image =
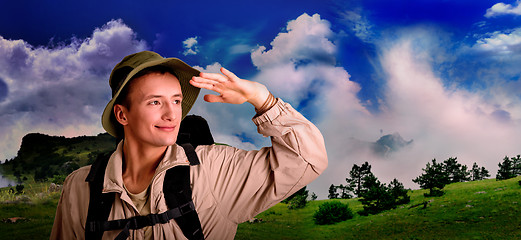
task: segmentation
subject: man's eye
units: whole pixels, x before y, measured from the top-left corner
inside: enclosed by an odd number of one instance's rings
[[[173,103],[176,104],[181,104],[181,100],[174,100]]]
[[[160,103],[160,102],[156,100],[157,101],[152,101],[148,103],[151,105],[159,105]]]

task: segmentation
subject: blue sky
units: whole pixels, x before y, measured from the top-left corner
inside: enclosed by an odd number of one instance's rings
[[[318,126],[324,135],[331,167],[309,187],[322,198],[327,197],[327,187],[331,184],[341,184],[354,163],[370,162],[377,177],[385,183],[396,177],[408,187],[417,188],[410,180],[419,175],[427,162],[434,158],[441,160],[454,157],[470,167],[475,161],[495,175],[497,165],[505,155],[512,156],[520,154],[521,126],[521,1],[383,1],[379,0],[351,1],[330,1],[239,1],[224,3],[213,1],[92,1],[77,3],[66,1],[11,1],[0,8],[0,83],[0,159],[12,158],[16,153],[22,137],[29,132],[40,132],[55,135],[75,136],[101,134],[100,114],[111,96],[107,78],[113,66],[126,55],[140,50],[154,50],[164,56],[180,58],[204,71],[215,72],[222,65],[241,77],[263,83],[277,96],[290,103]],[[255,111],[247,105],[233,106],[203,103],[200,98],[192,111],[208,119],[216,140],[249,149],[259,148],[270,143],[259,135],[250,120]],[[414,140],[411,146],[383,156],[375,154],[369,146],[385,134],[399,133],[405,140]]]

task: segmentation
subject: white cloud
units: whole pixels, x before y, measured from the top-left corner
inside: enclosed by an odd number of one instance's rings
[[[222,66],[220,63],[216,62],[214,63],[209,65],[205,67],[195,66],[192,67],[202,72],[216,73],[220,73],[220,70]]]
[[[330,39],[335,35],[330,29],[330,23],[326,20],[321,19],[318,14],[311,16],[304,14],[295,20],[289,21],[286,28],[287,32],[281,32],[271,43],[272,48],[268,50],[263,46],[258,47],[251,55],[253,63],[260,71],[255,80],[265,83],[276,94],[297,105],[304,101],[309,99],[311,93],[316,95],[311,103],[306,103],[312,108],[319,106],[323,110],[328,112],[339,108],[366,112],[357,99],[356,95],[360,88],[357,84],[349,80],[350,76],[344,69],[335,66],[336,61],[337,47]],[[334,106],[328,105],[331,100],[335,102]]]
[[[373,37],[372,27],[373,28],[371,23],[361,14],[361,9],[356,11],[346,11],[340,13],[342,23],[348,27],[358,38],[365,42],[371,42]]]
[[[517,143],[521,141],[521,99],[510,89],[519,89],[520,80],[511,82],[498,81],[490,84],[485,89],[469,91],[453,85],[446,85],[446,79],[439,78],[440,74],[434,70],[438,61],[435,55],[439,46],[434,48],[417,47],[427,44],[435,47],[438,36],[433,35],[431,31],[425,31],[412,28],[401,32],[401,36],[378,46],[381,51],[380,64],[384,73],[385,87],[381,113],[365,114],[364,111],[342,110],[328,112],[325,118],[317,123],[325,138],[330,162],[330,166],[318,180],[310,185],[311,191],[316,191],[321,198],[327,196],[327,187],[331,184],[344,184],[349,171],[354,163],[359,164],[368,161],[372,166],[373,173],[383,182],[387,183],[396,178],[410,188],[419,188],[412,180],[419,175],[427,162],[434,158],[442,161],[450,157],[458,157],[458,161],[471,167],[474,162],[488,169],[493,177],[497,169],[497,165],[505,155],[514,156],[520,153]],[[386,134],[398,132],[407,140],[414,140],[411,146],[389,155],[383,158],[374,154],[366,143],[375,141],[382,136],[380,129]],[[335,105],[335,100],[331,99],[326,105]]]
[[[403,37],[388,48],[383,49],[383,53],[380,60],[384,70],[388,75],[386,97],[387,110],[377,118],[381,125],[399,132],[404,136],[414,139],[413,147],[407,151],[403,151],[391,157],[388,162],[376,165],[379,173],[390,180],[389,172],[395,173],[405,168],[407,172],[402,174],[403,180],[406,184],[411,184],[410,179],[420,174],[422,166],[433,157],[442,160],[452,156],[470,167],[476,161],[480,166],[484,166],[494,174],[498,163],[504,155],[513,155],[520,150],[515,144],[521,140],[520,136],[521,130],[520,99],[509,97],[498,91],[495,98],[485,98],[491,88],[477,91],[471,91],[445,86],[442,80],[434,70],[429,57],[433,53],[425,53],[413,46],[417,40],[428,36],[421,35],[414,38]]]
[[[198,45],[198,38],[197,36],[195,37],[191,37],[183,41],[183,47],[185,50],[183,53],[183,55],[187,56],[188,55],[194,55],[198,54],[199,50]]]
[[[501,3],[494,4],[491,8],[487,9],[486,13],[484,16],[488,18],[503,15],[521,15],[521,1],[517,0],[515,4],[516,5],[506,4],[501,2]]]
[[[500,32],[498,31],[493,33],[488,37],[477,40],[476,44],[472,48],[482,51],[493,53],[493,54],[506,55],[514,53],[521,53],[521,28],[517,28],[506,32]]]
[[[327,38],[334,36],[330,28],[330,23],[326,20],[321,19],[317,13],[312,16],[304,13],[295,20],[289,21],[286,28],[287,32],[281,32],[271,43],[272,49],[267,51],[265,46],[258,47],[252,54],[252,60],[254,65],[261,69],[288,63],[305,63],[310,60],[317,62],[322,62],[326,64],[335,64],[334,54],[336,51],[336,46]]]
[[[330,166],[322,176],[310,185],[310,189],[323,197],[327,196],[327,188],[331,183],[340,184],[346,173],[355,160],[348,157],[345,150],[349,148],[349,137],[362,137],[363,122],[370,121],[371,115],[362,105],[356,95],[360,91],[360,86],[351,80],[348,72],[341,67],[336,66],[337,47],[332,40],[337,36],[331,31],[329,22],[323,19],[317,14],[311,16],[304,14],[288,23],[287,32],[280,32],[271,44],[272,48],[268,50],[262,45],[252,53],[252,61],[260,72],[254,79],[267,85],[274,94],[281,97],[295,107],[299,107],[304,114],[308,114],[324,135],[330,161]]]
[[[0,159],[10,158],[15,155],[22,137],[29,132],[42,132],[48,134],[71,136],[84,135],[94,135],[103,131],[100,122],[101,113],[105,105],[110,99],[110,89],[108,85],[108,77],[113,66],[125,56],[131,53],[143,50],[147,48],[146,42],[136,39],[135,33],[120,20],[112,20],[100,28],[94,30],[90,38],[82,39],[73,38],[70,44],[54,48],[49,48],[40,46],[35,47],[22,40],[10,40],[0,37],[0,76],[5,82],[8,88],[8,94],[0,104],[0,114],[2,121],[0,128],[0,151],[3,155]]]

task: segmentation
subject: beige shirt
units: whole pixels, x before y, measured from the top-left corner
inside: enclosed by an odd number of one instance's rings
[[[251,151],[247,151],[228,146],[218,145],[200,146],[195,149],[200,161],[200,165],[190,167],[190,179],[192,187],[192,198],[201,222],[205,239],[234,239],[238,224],[248,220],[284,199],[308,184],[327,168],[327,158],[324,140],[318,129],[288,104],[279,99],[276,105],[265,113],[253,119],[260,133],[271,138],[273,146]],[[50,239],[84,239],[84,231],[89,201],[89,187],[85,179],[91,167],[86,166],[70,174],[65,181],[61,198],[59,202]],[[123,187],[122,172],[122,147],[121,143],[112,155],[108,163],[105,175],[103,192],[117,192],[116,197],[108,220],[128,218],[139,215],[139,211]],[[183,148],[175,145],[168,148],[163,159],[158,166],[150,186],[150,205],[151,213],[161,213],[168,210],[162,191],[163,180],[166,170],[176,166],[189,164]],[[154,239],[186,239],[175,221],[171,219],[169,223],[153,225],[152,230]],[[130,230],[130,239],[145,239],[144,229]],[[104,234],[103,239],[113,239],[121,231],[111,231]]]
[[[132,201],[133,204],[135,205],[139,215],[144,216],[148,215],[151,213],[150,202],[150,193],[150,187],[146,188],[145,190],[140,193],[134,194],[129,191],[128,190],[124,184],[124,188]],[[148,226],[143,228],[145,234],[145,239],[148,240],[152,239],[152,231],[151,226]]]

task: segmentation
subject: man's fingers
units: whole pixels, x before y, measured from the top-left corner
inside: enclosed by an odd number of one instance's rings
[[[208,94],[204,96],[204,100],[208,102],[223,102],[223,100],[221,96],[219,96],[211,94]]]
[[[208,79],[220,82],[233,81],[237,79],[239,79],[235,74],[228,70],[223,67],[221,67],[220,72],[221,70],[222,74],[214,73],[200,73],[200,78]]]
[[[220,88],[221,84],[218,81],[210,80],[203,78],[197,77],[193,77],[189,84],[191,84],[196,87],[201,88],[219,92],[217,91],[223,90]]]
[[[231,80],[238,79],[238,78],[235,74],[228,70],[223,67],[221,67],[220,71]]]
[[[225,82],[229,80],[227,77],[221,74],[215,73],[200,73],[200,76],[197,78],[202,78],[216,81],[221,82]]]
[[[210,79],[199,77],[193,77],[191,82],[193,81],[194,83],[203,84],[207,84],[211,85],[220,83],[221,82]]]
[[[190,84],[198,88],[202,88],[207,89],[213,88],[213,85],[211,84],[204,83],[197,81],[192,80],[191,79]]]

